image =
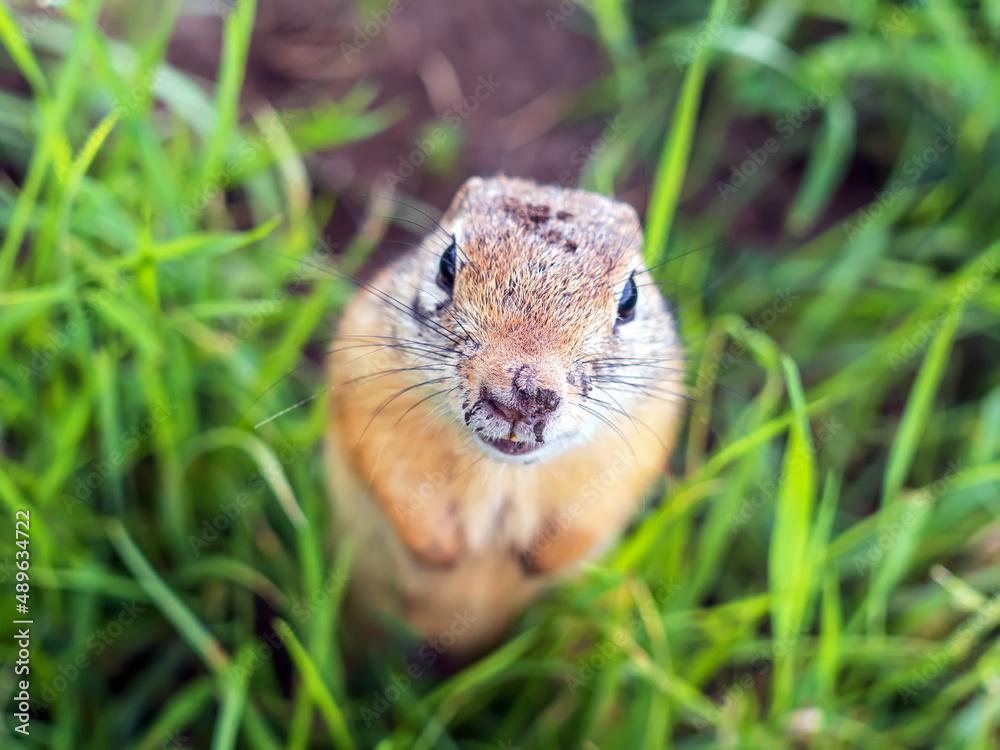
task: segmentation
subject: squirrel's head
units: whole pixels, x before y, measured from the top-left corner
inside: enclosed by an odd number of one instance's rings
[[[595,437],[603,428],[642,420],[642,407],[652,399],[678,400],[681,392],[682,362],[673,321],[664,301],[642,262],[640,222],[632,206],[592,193],[497,176],[491,179],[472,178],[461,188],[437,230],[395,269],[392,296],[407,308],[394,314],[392,337],[414,342],[414,350],[406,355],[417,365],[433,362],[441,379],[439,396],[454,419],[470,433],[479,448],[494,459],[521,463],[544,459]]]

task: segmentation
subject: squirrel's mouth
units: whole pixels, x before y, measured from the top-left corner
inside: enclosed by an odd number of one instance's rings
[[[488,445],[505,454],[515,456],[529,454],[542,447],[543,443],[512,440],[504,438],[489,438],[477,433],[479,438]]]

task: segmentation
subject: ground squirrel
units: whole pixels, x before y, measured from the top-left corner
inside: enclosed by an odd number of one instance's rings
[[[337,329],[328,367],[332,386],[332,413],[326,448],[337,535],[352,537],[356,546],[349,597],[365,611],[394,614],[428,637],[447,631],[458,615],[468,618],[454,651],[466,655],[494,643],[533,597],[576,562],[597,557],[626,525],[655,478],[664,473],[682,402],[682,354],[672,316],[643,263],[641,226],[633,207],[597,194],[502,177],[470,179],[461,187],[439,226],[418,246],[381,271],[349,304]]]

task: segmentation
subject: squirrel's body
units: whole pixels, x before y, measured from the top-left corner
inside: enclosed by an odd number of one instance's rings
[[[327,453],[338,535],[353,537],[355,552],[351,590],[357,604],[402,618],[428,638],[451,632],[458,653],[467,653],[495,641],[526,604],[558,573],[580,560],[596,557],[622,529],[656,477],[663,474],[680,408],[681,355],[671,317],[654,285],[638,286],[634,279],[644,274],[638,221],[632,208],[599,195],[500,177],[466,182],[436,231],[419,248],[385,269],[351,302],[339,326],[330,363],[333,397]]]

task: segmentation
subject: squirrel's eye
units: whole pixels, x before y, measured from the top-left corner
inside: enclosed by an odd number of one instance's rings
[[[451,243],[443,253],[440,260],[437,282],[441,288],[450,293],[454,287],[456,267],[456,244],[453,238]]]
[[[629,322],[634,318],[636,305],[638,300],[638,289],[633,276],[630,276],[622,292],[619,302],[617,319],[619,323]]]

